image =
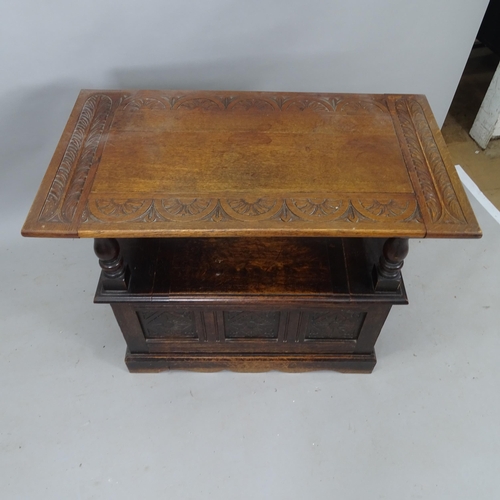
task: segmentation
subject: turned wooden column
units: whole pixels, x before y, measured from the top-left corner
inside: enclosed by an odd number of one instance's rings
[[[124,262],[120,252],[119,242],[113,238],[96,238],[94,241],[94,251],[99,260],[99,264],[102,270],[102,284],[104,290],[124,291],[128,289],[129,273],[128,267]]]
[[[408,238],[388,238],[384,244],[383,251],[378,264],[374,270],[374,282],[375,290],[383,292],[392,291],[396,291],[400,288],[402,279],[401,270],[409,250],[409,243]]]

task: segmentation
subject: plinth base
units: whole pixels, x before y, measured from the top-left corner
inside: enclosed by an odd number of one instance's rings
[[[351,373],[371,373],[376,363],[376,357],[374,352],[367,354],[324,354],[292,355],[234,354],[230,355],[217,353],[164,355],[165,354],[132,354],[127,350],[125,361],[130,372],[138,373],[143,372],[159,372],[174,369],[179,369],[204,372],[215,372],[223,370],[252,373],[263,372],[274,370],[286,372],[302,372],[320,370],[332,370]]]

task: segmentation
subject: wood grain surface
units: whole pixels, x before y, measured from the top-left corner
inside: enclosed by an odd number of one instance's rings
[[[21,233],[26,236],[115,238],[142,237],[300,236],[417,237],[478,237],[482,235],[425,97],[410,95],[387,95],[170,91],[82,91],[77,101]]]

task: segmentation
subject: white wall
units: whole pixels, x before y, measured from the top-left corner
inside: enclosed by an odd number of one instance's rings
[[[16,189],[36,189],[79,89],[84,88],[185,88],[351,92],[426,93],[439,123],[443,122],[489,0],[422,0],[411,2],[396,0],[142,0],[92,0],[80,1],[54,0],[3,0],[0,19],[0,148],[2,152],[0,186],[4,185],[12,168],[33,169],[34,173],[26,176],[26,185],[11,189],[7,194],[15,203]]]
[[[471,136],[481,148],[486,149],[491,139],[500,136],[500,65],[498,65],[474,122],[470,132]]]

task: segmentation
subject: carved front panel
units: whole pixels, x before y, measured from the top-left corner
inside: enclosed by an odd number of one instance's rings
[[[224,331],[226,339],[278,339],[278,333],[280,312],[239,311],[228,311],[224,313]]]
[[[305,341],[345,339],[357,339],[367,313],[352,311],[337,311],[310,313],[307,316],[307,324],[305,336]]]
[[[198,339],[198,333],[196,328],[195,313],[188,310],[176,309],[165,311],[138,311],[137,313],[146,339],[184,340],[194,339]]]
[[[222,310],[216,307],[199,308],[154,306],[133,307],[137,323],[126,317],[121,318],[123,331],[132,352],[181,353],[252,353],[256,354],[285,352],[290,354],[311,353],[339,353],[368,352],[372,349],[385,318],[384,313],[388,304],[376,304],[369,305],[363,310],[349,306],[308,309],[260,309],[255,303],[250,310],[243,303],[240,310],[228,309]]]

